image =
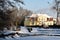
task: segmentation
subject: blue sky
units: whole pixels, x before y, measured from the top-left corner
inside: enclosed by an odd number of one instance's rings
[[[52,12],[50,10],[48,11],[48,8],[50,8],[53,5],[53,0],[23,0],[25,4],[24,6],[22,6],[24,8],[29,10],[32,10],[34,12],[40,11],[41,9],[44,9],[47,12],[47,14],[54,17],[56,17],[56,12],[54,16],[54,13]],[[47,11],[48,11],[48,12]]]
[[[25,4],[25,6],[23,6],[23,7],[33,11],[36,11],[42,8],[43,10],[43,8],[47,8],[52,4],[52,0],[23,0]],[[49,5],[48,3],[49,1]]]

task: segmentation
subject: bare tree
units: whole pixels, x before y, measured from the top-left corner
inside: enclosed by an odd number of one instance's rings
[[[17,22],[16,25],[19,24],[20,25],[24,25],[24,22],[25,16],[32,14],[32,11],[25,9],[24,10],[21,6],[20,10],[18,10],[17,19],[16,18]]]
[[[10,23],[14,21],[13,18],[14,20],[17,12],[17,6],[15,5],[19,5],[19,3],[23,4],[25,3],[21,0],[11,0],[13,1],[9,0],[0,0],[0,22],[1,20],[0,24],[3,24],[1,25],[0,25],[1,27],[0,28],[3,29],[1,28],[9,24],[10,26]]]
[[[57,25],[60,25],[60,20],[59,22],[60,18],[60,0],[54,0],[55,2],[55,4],[52,9],[56,10],[57,14]]]

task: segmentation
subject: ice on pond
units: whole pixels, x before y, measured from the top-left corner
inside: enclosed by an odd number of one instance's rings
[[[39,36],[32,36],[22,37],[16,34],[12,36],[14,37],[13,38],[10,36],[7,37],[6,35],[5,39],[4,38],[0,38],[0,40],[55,40],[60,40],[60,36],[45,36],[47,35]],[[44,34],[52,34],[57,35],[55,34],[60,35],[60,29],[44,29],[32,28],[31,34],[30,31],[29,33],[26,27],[21,27],[21,30],[17,32],[23,33],[26,34],[24,33],[28,34],[27,33],[34,35],[32,34],[37,33],[41,34],[39,33]]]
[[[9,37],[5,37],[5,39],[9,39]]]
[[[7,40],[15,40],[10,36],[4,38]]]
[[[47,29],[41,28],[37,30],[40,32],[38,33],[45,34],[60,34],[60,29]]]
[[[30,36],[32,37],[24,37],[22,38],[21,36],[20,40],[60,40],[60,37],[52,36],[32,36],[34,37]]]
[[[4,38],[0,38],[0,40],[6,40]]]
[[[58,36],[29,36],[27,37],[23,37],[13,38],[5,37],[5,39],[1,38],[0,39],[1,40],[60,40],[60,37]]]

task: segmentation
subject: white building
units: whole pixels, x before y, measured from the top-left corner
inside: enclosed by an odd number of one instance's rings
[[[27,16],[27,20],[29,20],[29,25],[37,25],[41,26],[42,25],[46,26],[50,25],[54,25],[54,18],[46,14],[32,14],[31,16]],[[25,19],[25,21],[26,21],[26,20]]]

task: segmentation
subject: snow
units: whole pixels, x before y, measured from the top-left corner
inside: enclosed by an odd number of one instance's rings
[[[37,34],[46,34],[46,35],[34,36],[28,36],[22,37],[16,34],[12,36],[14,37],[10,36],[12,35],[9,36],[5,36],[5,38],[0,38],[0,40],[60,40],[60,36],[47,36],[50,35],[60,35],[60,29],[49,29],[37,28],[32,28],[31,34],[30,31],[29,33],[26,27],[21,27],[21,30],[19,31],[11,31],[7,30],[4,34],[15,33],[17,32],[20,33],[32,35]]]
[[[26,27],[21,27],[21,29],[19,33],[29,33],[29,32]]]
[[[26,27],[21,27],[21,30],[19,31],[9,31],[9,30],[4,33],[6,36],[6,34],[15,33],[27,34],[32,35],[36,34],[40,34],[51,35],[60,35],[60,29],[49,29],[37,28],[32,28],[32,30],[33,31],[29,32]]]
[[[4,38],[0,38],[0,40],[6,40]]]
[[[6,34],[4,35],[12,33],[18,33],[16,32],[20,33],[24,33],[22,34],[26,33],[30,33],[29,32],[26,27],[21,27],[21,30],[19,31],[14,31],[8,30],[4,30],[3,34]]]
[[[16,33],[13,37],[19,37]]]
[[[46,14],[36,14],[39,16],[44,16],[49,18],[53,18],[52,17]]]
[[[6,37],[5,38],[4,40],[15,40],[10,36]]]
[[[32,31],[30,32],[35,32],[33,33],[38,32],[37,28],[32,28]]]
[[[60,29],[38,29],[39,33],[46,34],[53,34],[54,35],[55,34],[60,35]]]
[[[60,40],[60,37],[56,36],[30,36],[26,37],[20,37],[16,38],[18,37],[14,38],[11,38],[7,37],[4,39],[5,38],[0,38],[0,40]]]
[[[37,15],[35,14],[33,14],[31,15],[26,17],[37,17]]]
[[[32,36],[34,37],[31,36],[29,37],[24,37],[22,38],[21,36],[20,40],[60,40],[60,37],[50,36]]]
[[[3,33],[3,34],[7,35],[5,34],[16,33],[13,31],[5,31],[7,32]]]

